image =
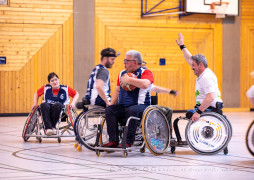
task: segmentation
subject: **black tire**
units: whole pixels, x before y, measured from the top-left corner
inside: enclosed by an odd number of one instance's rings
[[[144,111],[142,119],[142,131],[143,137],[145,141],[146,146],[149,150],[149,151],[155,155],[162,155],[167,149],[169,145],[170,137],[170,130],[168,122],[165,116],[159,109],[154,106],[150,106]]]
[[[232,127],[229,121],[223,116],[217,113],[213,112],[203,112],[199,120],[194,122],[190,120],[186,127],[185,132],[186,139],[188,144],[192,150],[200,154],[207,155],[211,155],[219,153],[221,151],[226,148],[232,136]]]
[[[105,115],[105,108],[101,107],[102,108],[97,107],[99,108],[94,108],[89,110],[85,112],[82,112],[77,120],[76,129],[77,136],[80,143],[90,150],[95,151],[95,145],[97,133],[97,128],[99,123],[104,119]]]
[[[250,125],[249,125],[246,135],[246,144],[247,148],[251,155],[252,154],[254,157],[254,119]]]
[[[39,120],[39,116],[40,112],[39,113],[39,108],[38,106],[34,108],[33,108],[29,114],[27,118],[26,122],[24,126],[22,134],[22,137],[26,143],[30,137],[28,136],[25,135],[31,135],[33,133],[36,126],[37,120]]]

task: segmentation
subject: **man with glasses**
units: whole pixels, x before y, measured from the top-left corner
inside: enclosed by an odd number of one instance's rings
[[[151,104],[151,98],[150,94],[151,90],[151,86],[154,81],[153,75],[151,71],[142,67],[142,56],[139,51],[131,50],[126,53],[124,61],[125,70],[121,71],[118,77],[117,85],[112,97],[111,104],[115,104],[106,108],[105,114],[106,114],[107,131],[109,136],[109,142],[102,146],[109,147],[117,147],[119,142],[118,135],[118,123],[126,124],[127,120],[130,116],[133,116],[141,118],[144,110]],[[126,142],[126,147],[130,147],[133,143],[135,138],[135,134],[137,127],[137,120],[130,120],[128,127],[128,132]],[[121,86],[121,85],[129,84],[137,87],[132,91],[125,91]],[[135,74],[138,78],[129,77],[126,73],[131,73]]]
[[[96,105],[103,106],[105,107],[110,105],[110,99],[111,101],[110,92],[110,80],[109,71],[106,69],[112,67],[115,61],[115,58],[121,53],[116,54],[115,50],[111,48],[106,48],[101,51],[101,63],[96,66],[91,73],[91,74],[88,81],[86,95],[86,99],[91,102],[89,103],[92,105]]]
[[[202,112],[207,111],[213,111],[222,114],[222,110],[223,104],[221,97],[220,99],[221,94],[219,89],[218,86],[217,78],[213,71],[212,70],[208,68],[207,61],[204,55],[200,54],[199,54],[192,56],[190,52],[187,49],[184,44],[183,36],[180,32],[178,35],[178,40],[176,40],[177,45],[179,46],[183,54],[185,59],[190,66],[194,73],[197,77],[195,89],[196,101],[196,105],[194,110],[190,110],[186,112],[186,117],[195,121],[199,119]]]

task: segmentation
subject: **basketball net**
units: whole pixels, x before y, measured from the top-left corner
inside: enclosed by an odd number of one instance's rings
[[[229,2],[214,2],[210,4],[210,7],[211,13],[215,13],[216,14],[216,18],[225,18],[226,10],[228,8]]]

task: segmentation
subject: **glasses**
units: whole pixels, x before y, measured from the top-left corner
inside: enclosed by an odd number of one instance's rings
[[[138,61],[136,60],[130,60],[124,59],[124,63],[128,63],[130,61]]]

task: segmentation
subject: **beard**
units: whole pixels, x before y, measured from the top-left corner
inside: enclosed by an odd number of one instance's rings
[[[111,68],[112,66],[112,65],[108,60],[105,65],[106,68]]]

